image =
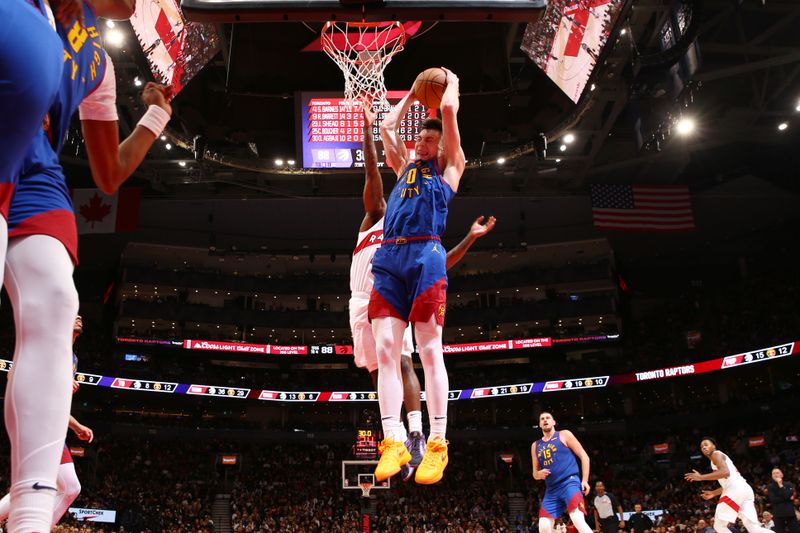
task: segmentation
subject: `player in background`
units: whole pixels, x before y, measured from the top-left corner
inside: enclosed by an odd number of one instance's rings
[[[710,437],[704,437],[700,443],[701,452],[710,460],[712,472],[705,474],[700,474],[696,469],[685,475],[685,480],[690,482],[719,481],[720,488],[713,490],[702,490],[701,496],[705,501],[720,496],[716,508],[713,527],[717,533],[729,533],[728,525],[734,523],[739,518],[749,533],[770,533],[770,531],[760,525],[754,502],[754,494],[752,489],[739,472],[728,456],[717,449],[716,441]]]
[[[416,483],[433,484],[441,479],[448,460],[446,435],[449,380],[443,358],[442,333],[446,308],[446,255],[439,238],[445,229],[449,201],[455,196],[466,165],[457,119],[459,104],[459,80],[453,72],[445,69],[447,85],[440,106],[442,119],[428,119],[424,121],[415,143],[415,161],[409,161],[405,144],[400,132],[401,122],[415,98],[412,90],[387,114],[380,128],[387,161],[399,178],[389,196],[384,223],[384,239],[373,260],[374,287],[371,294],[368,312],[376,342],[379,368],[378,389],[384,437],[383,454],[375,472],[376,478],[383,481],[410,459],[405,446],[406,432],[400,417],[403,387],[400,366],[403,333],[409,322],[413,324],[425,377],[427,406],[429,411],[430,431],[424,458],[415,475]]]
[[[171,111],[167,88],[150,83],[143,90],[142,101],[149,108],[130,135],[120,144],[115,101],[116,93],[113,65],[102,47],[97,18],[128,19],[133,14],[134,0],[96,0],[84,2],[82,15],[65,25],[52,23],[62,42],[64,67],[57,97],[27,153],[9,212],[9,242],[6,264],[5,284],[14,310],[16,341],[13,369],[10,373],[5,400],[5,420],[11,444],[11,476],[9,529],[17,533],[49,531],[56,494],[56,477],[69,417],[71,352],[70,345],[73,321],[78,309],[78,299],[72,276],[77,257],[77,230],[68,188],[58,155],[74,112],[79,109],[90,169],[97,186],[108,194],[113,193],[133,172],[170,119]]]
[[[55,504],[52,516],[52,526],[55,526],[80,494],[81,486],[76,473],[69,447],[64,443],[61,459],[56,482],[57,491]],[[79,439],[91,443],[94,437],[93,430],[83,425],[70,415],[69,422],[69,429],[73,431]],[[10,504],[10,495],[6,494],[0,501],[0,522],[8,519]],[[75,319],[73,329],[73,345],[83,331],[82,317],[78,315]],[[73,376],[77,371],[77,357],[73,354]],[[73,394],[79,389],[80,383],[73,379]]]
[[[386,209],[383,187],[372,130],[377,115],[366,102],[363,106],[364,122],[365,185],[362,198],[365,212],[358,234],[357,245],[353,253],[350,275],[351,298],[349,303],[350,323],[354,346],[354,355],[356,366],[369,370],[374,386],[378,384],[378,365],[375,340],[367,314],[369,299],[374,280],[371,266],[373,257],[383,238],[383,226]],[[400,364],[403,390],[403,403],[406,407],[408,423],[408,439],[404,442],[412,457],[402,468],[403,479],[407,481],[422,461],[426,445],[422,424],[420,384],[413,366],[412,354],[414,350],[411,325],[404,330]],[[483,224],[484,217],[479,217],[472,225],[468,234],[462,241],[446,254],[446,269],[450,268],[458,262],[477,239],[487,234],[494,228],[496,221],[492,216]]]
[[[546,490],[540,506],[539,517],[539,533],[553,533],[554,520],[560,518],[566,508],[573,524],[579,533],[593,533],[585,519],[586,512],[584,495],[588,495],[590,488],[588,483],[590,468],[590,459],[577,438],[570,430],[557,431],[555,420],[550,412],[545,411],[540,414],[539,423],[543,436],[532,444],[531,451],[534,479],[545,481]],[[577,463],[576,457],[581,461],[580,470]]]

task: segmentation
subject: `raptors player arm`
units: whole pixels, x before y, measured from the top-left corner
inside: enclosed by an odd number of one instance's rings
[[[377,152],[373,137],[372,129],[376,114],[366,103],[363,108],[365,121],[363,133],[364,137],[363,146],[365,158],[365,183],[362,197],[365,210],[365,216],[359,231],[366,231],[373,226],[384,216],[386,209],[386,202],[384,198],[382,180],[378,165]]]
[[[106,55],[106,70],[103,80],[97,90],[84,100],[80,107],[81,124],[92,175],[97,186],[106,194],[113,194],[141,163],[160,132],[154,132],[140,122],[126,139],[120,144],[116,108],[116,87],[113,64],[110,58]],[[147,106],[157,106],[161,111],[155,110],[168,120],[172,111],[167,99],[169,95],[169,89],[151,82],[145,86],[142,96],[142,102]]]
[[[457,191],[466,165],[466,159],[462,148],[457,116],[460,104],[459,99],[459,78],[451,71],[443,67],[447,77],[447,84],[442,98],[441,105],[444,151],[443,177],[453,191]]]
[[[567,430],[562,430],[559,434],[559,438],[561,439],[563,444],[567,446],[580,460],[581,464],[581,471],[582,479],[581,486],[584,494],[588,495],[590,488],[588,482],[590,470],[590,459],[581,444],[571,431]]]
[[[85,426],[80,423],[71,415],[70,416],[69,423],[68,427],[77,435],[79,439],[90,442],[94,441],[93,440],[93,431],[89,427]]]
[[[399,130],[403,116],[405,116],[414,100],[413,91],[410,91],[402,100],[395,105],[385,117],[380,126],[380,133],[384,148],[386,160],[387,164],[394,170],[398,178],[402,175],[408,162],[406,147]]]
[[[701,474],[696,470],[686,474],[685,477],[686,481],[692,482],[705,481],[715,481],[729,477],[730,473],[723,455],[720,451],[716,450],[711,454],[710,459],[716,468],[717,469],[707,474]]]
[[[723,491],[722,487],[720,487],[714,490],[703,490],[701,493],[701,497],[706,500],[709,500],[713,498],[721,495]]]
[[[446,261],[446,268],[449,269],[460,261],[477,239],[482,237],[489,233],[494,227],[496,223],[495,216],[490,216],[484,224],[485,216],[479,216],[473,223],[468,233],[460,243],[447,252]]]

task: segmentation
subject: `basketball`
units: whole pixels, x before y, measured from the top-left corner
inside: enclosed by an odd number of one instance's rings
[[[447,84],[446,80],[447,76],[445,72],[442,68],[435,67],[427,69],[418,75],[414,83],[413,90],[417,99],[425,106],[429,108],[438,109]]]

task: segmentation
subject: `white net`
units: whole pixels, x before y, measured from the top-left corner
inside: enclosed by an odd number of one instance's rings
[[[321,35],[322,48],[343,72],[345,80],[344,96],[350,106],[356,106],[363,102],[388,106],[386,96],[387,92],[384,81],[384,70],[396,53],[402,50],[406,39],[403,25],[399,21],[370,23],[338,22],[331,21],[326,23]]]

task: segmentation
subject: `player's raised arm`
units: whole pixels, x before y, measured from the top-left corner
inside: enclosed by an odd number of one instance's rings
[[[408,93],[397,105],[395,105],[385,117],[380,126],[380,132],[384,147],[385,155],[387,164],[394,170],[398,177],[402,175],[407,164],[408,160],[406,148],[399,130],[402,119],[408,111],[414,100],[413,90]]]
[[[363,107],[364,117],[364,136],[363,147],[365,159],[365,183],[362,197],[365,210],[365,216],[359,231],[365,231],[376,224],[384,215],[386,210],[386,202],[384,198],[382,179],[378,166],[377,152],[372,131],[376,114],[366,102]]]
[[[447,76],[447,84],[442,99],[440,108],[442,117],[444,152],[444,178],[453,190],[457,190],[466,165],[466,160],[461,144],[460,130],[458,126],[457,115],[460,106],[459,93],[459,78],[449,69],[443,68]]]
[[[119,143],[118,121],[115,112],[113,117],[106,114],[108,98],[113,105],[116,90],[112,63],[109,58],[106,63],[108,68],[103,83],[92,98],[96,98],[97,102],[85,100],[81,107],[81,123],[91,171],[96,184],[105,194],[113,194],[141,163],[152,145],[161,133],[171,117],[172,110],[168,100],[170,91],[167,87],[150,82],[145,86],[142,96],[142,101],[148,108],[146,112],[133,131],[123,142]]]
[[[727,465],[723,453],[717,450],[712,453],[709,458],[716,468],[717,469],[707,474],[700,474],[697,470],[693,470],[692,472],[685,474],[685,480],[690,482],[705,481],[714,481],[726,478],[730,476],[730,472]]]
[[[581,465],[581,473],[582,479],[581,486],[584,494],[588,495],[590,488],[588,482],[590,470],[590,459],[581,444],[571,431],[567,430],[563,430],[559,433],[563,443],[580,459]]]
[[[496,223],[495,216],[490,216],[484,224],[485,216],[480,216],[473,222],[467,235],[454,247],[447,253],[446,260],[446,268],[449,269],[460,261],[477,239],[482,237],[489,233],[494,227]]]

